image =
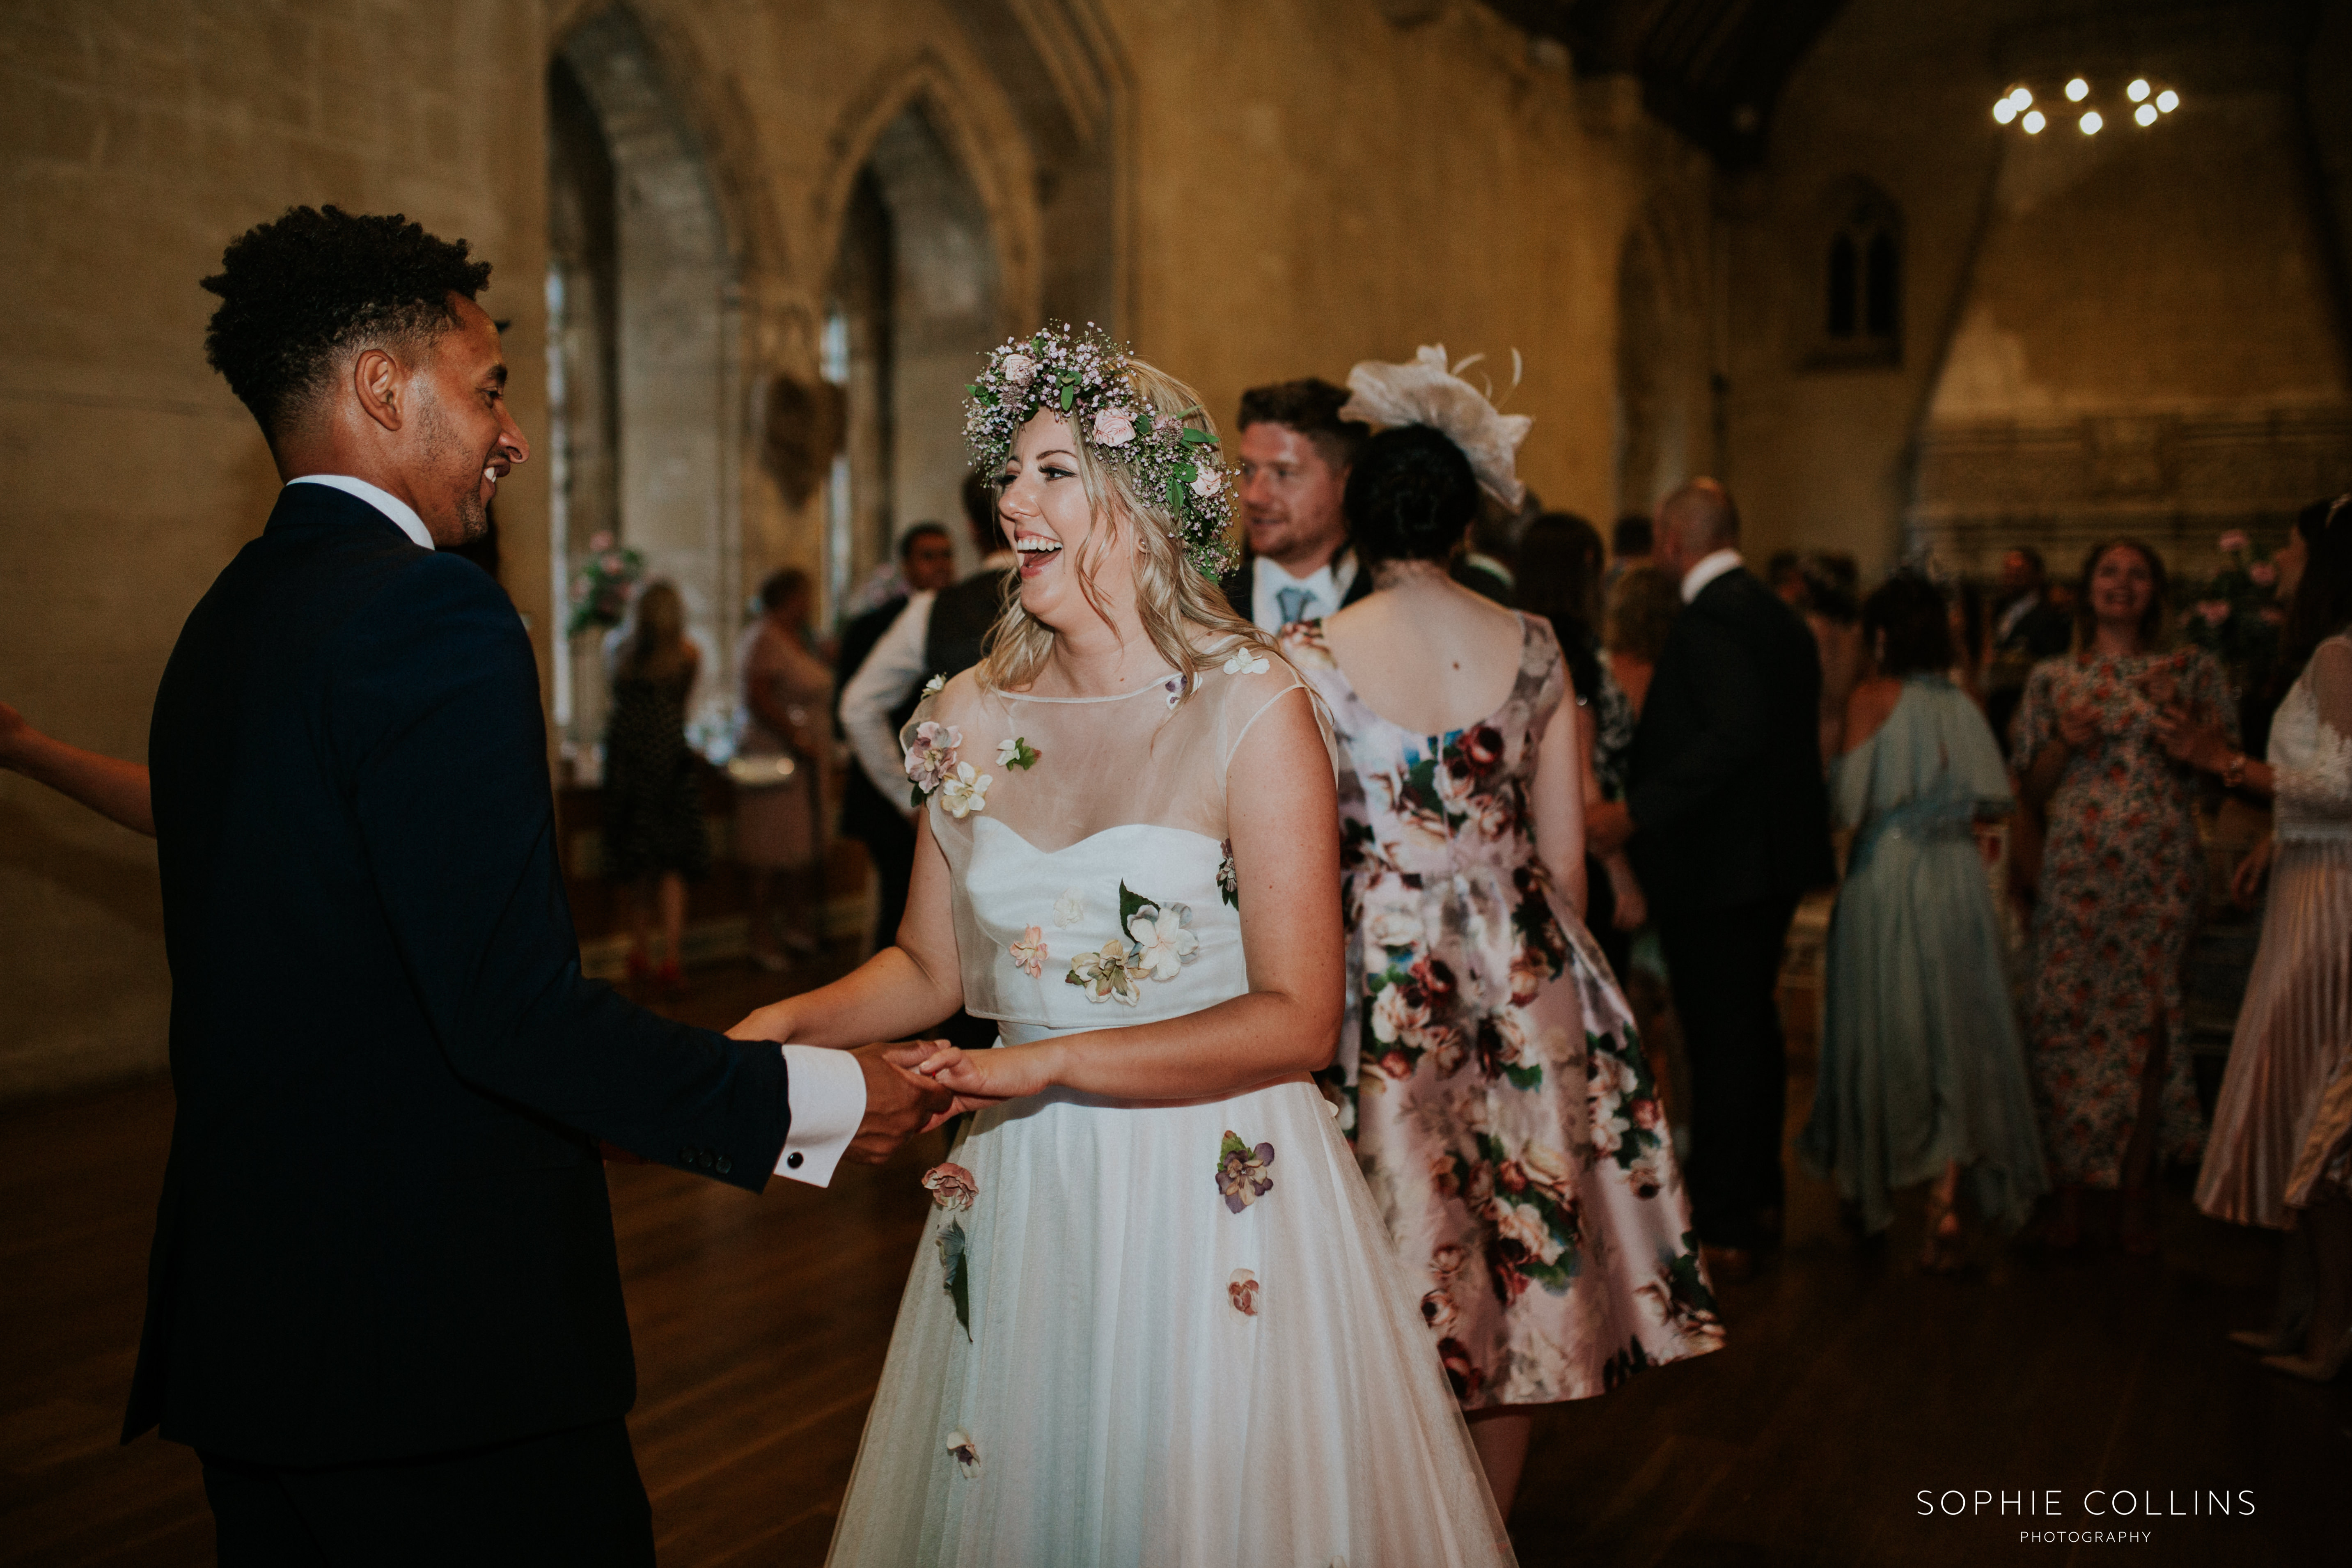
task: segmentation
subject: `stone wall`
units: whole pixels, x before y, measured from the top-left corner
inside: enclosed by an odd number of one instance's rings
[[[2106,4],[2074,7],[2059,20],[2023,0],[1949,8],[1853,0],[1794,75],[1777,115],[1765,167],[1724,187],[1733,251],[1730,474],[1763,549],[1784,544],[1850,549],[1872,574],[1906,553],[1931,552],[1948,567],[1983,571],[2013,542],[2042,544],[2061,570],[2095,536],[2139,532],[2194,570],[2228,525],[2275,533],[2296,504],[2352,479],[2352,402],[2342,308],[2348,124],[2336,87],[2352,55],[2343,8],[2264,2],[2221,8]],[[1843,363],[1821,352],[1822,245],[1854,181],[1883,190],[1902,213],[1905,269],[1899,353],[1876,363]],[[2138,72],[2178,85],[2184,107],[2145,132],[2116,112],[2116,87]],[[2036,83],[2053,122],[2037,138],[1991,121],[1992,101],[2018,79]],[[2105,88],[2109,124],[2095,137],[2080,133],[2056,89],[2077,70]]]
[[[715,235],[685,306],[719,345],[679,364],[614,356],[617,401],[667,384],[686,409],[672,445],[647,447],[623,424],[602,453],[623,527],[684,495],[656,544],[690,541],[713,639],[731,633],[730,599],[781,563],[824,571],[823,499],[791,503],[759,460],[763,390],[776,374],[816,377],[823,305],[858,177],[912,106],[969,187],[961,231],[985,236],[993,335],[1052,312],[1102,321],[1196,384],[1222,420],[1249,384],[1407,355],[1423,341],[1488,354],[1502,384],[1515,347],[1528,367],[1510,406],[1536,416],[1524,471],[1549,500],[1605,515],[1617,489],[1616,300],[1625,230],[1656,199],[1703,206],[1705,177],[1620,82],[1577,83],[1566,60],[1465,0],[1402,10],[1435,18],[1402,27],[1364,0],[867,0],[867,4],[643,0],[629,16],[667,117],[639,115],[635,132],[692,150]],[[604,0],[393,0],[332,16],[254,0],[160,6],[93,0],[0,13],[0,148],[13,222],[0,232],[0,284],[18,304],[0,356],[0,474],[11,517],[0,581],[0,697],[66,740],[138,758],[157,677],[188,608],[268,512],[276,481],[259,435],[200,356],[209,298],[195,288],[232,235],[299,202],[405,212],[439,233],[468,237],[499,268],[486,304],[505,319],[516,409],[538,455],[501,489],[506,581],[551,672],[557,656],[545,391],[549,60],[610,25]],[[0,1099],[57,1090],[160,1066],[169,994],[151,847],[12,775],[0,774]],[[947,510],[938,490],[898,496],[904,509]],[[944,359],[926,395],[948,400]],[[598,112],[620,115],[611,77]],[[900,420],[954,413],[904,405]]]

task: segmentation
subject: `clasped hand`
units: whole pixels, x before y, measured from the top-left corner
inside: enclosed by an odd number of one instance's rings
[[[929,1055],[914,1065],[914,1071],[953,1093],[951,1107],[938,1115],[931,1125],[939,1125],[953,1116],[1044,1091],[1055,1082],[1047,1045],[1003,1046],[979,1052],[968,1052],[944,1041],[935,1042]]]

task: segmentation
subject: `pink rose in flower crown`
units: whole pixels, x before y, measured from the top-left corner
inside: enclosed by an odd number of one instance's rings
[[[1127,446],[1134,439],[1135,433],[1132,416],[1129,411],[1118,408],[1108,408],[1098,411],[1094,419],[1091,439],[1098,446],[1116,447]]]
[[[1215,468],[1202,468],[1192,483],[1190,489],[1194,495],[1205,498],[1214,496],[1222,489],[1223,482],[1222,475]]]
[[[1017,388],[1025,387],[1033,379],[1037,368],[1037,363],[1026,354],[1014,353],[1006,356],[1001,363],[1001,370],[1008,384]]]

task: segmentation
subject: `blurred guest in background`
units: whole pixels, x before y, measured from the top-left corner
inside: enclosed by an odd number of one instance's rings
[[[916,835],[902,808],[905,790],[886,795],[862,764],[854,763],[844,770],[839,821],[841,835],[865,844],[875,877],[875,905],[869,947],[876,952],[892,943],[903,913],[915,853]],[[924,521],[908,529],[898,542],[900,574],[908,591],[853,618],[842,630],[836,658],[839,682],[833,705],[832,721],[835,736],[847,739],[841,722],[841,692],[856,676],[913,594],[935,594],[956,582],[954,542],[944,524]],[[911,696],[889,714],[893,734],[912,710]]]
[[[1269,633],[1291,622],[1325,616],[1363,596],[1371,587],[1349,545],[1341,500],[1349,469],[1370,432],[1368,425],[1339,416],[1349,392],[1317,377],[1252,388],[1243,394],[1237,418],[1238,496],[1245,521],[1245,559],[1220,583],[1233,609]]]
[[[2071,612],[2053,601],[2042,554],[2030,547],[2017,546],[2004,553],[1991,610],[1990,655],[1983,687],[1988,717],[2006,755],[2010,725],[2034,663],[2069,651],[2074,623]]]
[[[2241,1342],[2330,1375],[2340,1369],[2351,1302],[2345,1300],[2346,1214],[2342,1186],[2322,1179],[2337,1149],[2352,1135],[2352,1094],[2328,1095],[2328,1086],[2352,1071],[2352,497],[2305,508],[2275,560],[2277,594],[2288,605],[2281,640],[2282,665],[2300,672],[2273,716],[2263,762],[2239,752],[2221,726],[2173,705],[2158,718],[2158,731],[2171,755],[2275,801],[2276,828],[2238,870],[2239,896],[2247,902],[2266,871],[2271,881],[2260,945],[2238,1019],[2197,1190],[2197,1205],[2218,1219],[2279,1229],[2305,1208],[2287,1247],[2289,1268],[2278,1321],[2270,1332],[2237,1336]],[[2314,1240],[2326,1244],[2329,1289],[2315,1289]]]
[[[1699,479],[1660,503],[1656,543],[1658,562],[1677,575],[1685,606],[1670,631],[1637,726],[1626,802],[1595,806],[1588,824],[1589,842],[1604,852],[1628,842],[1662,940],[1692,1072],[1690,1187],[1697,1232],[1727,1280],[1751,1274],[1760,1251],[1779,1244],[1783,1205],[1782,1135],[1787,1066],[1776,991],[1785,939],[1801,894],[1834,879],[1819,744],[1820,662],[1806,626],[1741,563],[1738,508],[1719,482]]]
[[[1633,707],[1611,673],[1596,627],[1601,554],[1601,538],[1589,521],[1572,513],[1546,511],[1530,522],[1519,541],[1517,607],[1550,624],[1560,646],[1573,690],[1587,806],[1622,798],[1634,724]],[[1587,923],[1622,985],[1629,973],[1632,933],[1646,922],[1646,908],[1628,858],[1622,849],[1603,858],[1586,855]]]
[[[1813,637],[1823,679],[1819,730],[1824,768],[1844,749],[1843,735],[1848,700],[1863,674],[1865,659],[1859,618],[1859,568],[1852,554],[1811,551],[1799,558],[1796,568],[1801,597],[1795,604]]]
[[[1461,549],[1448,565],[1450,579],[1498,605],[1510,608],[1516,602],[1518,537],[1524,522],[1538,513],[1539,508],[1523,513],[1487,496],[1482,496],[1480,513]]]
[[[1618,519],[1612,529],[1610,547],[1612,558],[1603,579],[1602,589],[1604,599],[1614,591],[1617,584],[1627,572],[1650,561],[1654,543],[1654,528],[1651,518],[1644,514],[1628,514]]]
[[[745,723],[737,754],[751,766],[736,768],[735,852],[750,873],[750,956],[757,966],[773,973],[785,966],[779,951],[776,891],[783,884],[782,944],[799,957],[816,952],[823,934],[825,793],[831,761],[829,718],[833,675],[809,644],[808,622],[814,605],[810,574],[794,566],[774,573],[761,586],[761,616],[746,631],[740,655]]]
[[[1682,605],[1677,581],[1670,571],[1643,560],[1618,577],[1608,590],[1604,623],[1604,642],[1611,675],[1625,695],[1637,721],[1641,715],[1654,669]]]
[[[1832,778],[1833,820],[1855,834],[1827,942],[1820,1067],[1812,1111],[1799,1147],[1811,1167],[1831,1178],[1864,1234],[1882,1233],[1893,1219],[1892,1191],[1928,1183],[1924,1263],[1943,1271],[1959,1263],[1961,1222],[1955,1201],[1965,1172],[1977,1214],[2008,1231],[2022,1226],[2047,1188],[2036,1121],[2009,991],[2002,938],[1972,833],[1977,820],[2006,814],[2012,803],[2001,759],[1979,709],[1948,679],[1954,648],[1944,595],[1922,578],[1898,575],[1872,594],[1859,618],[1876,674],[1854,686]]]
[[[979,662],[985,637],[1002,611],[1006,585],[1018,562],[995,522],[996,486],[994,476],[975,471],[967,476],[961,493],[967,524],[982,560],[976,572],[948,587],[913,593],[843,685],[839,710],[841,726],[867,780],[911,829],[913,816],[898,731],[932,678],[950,678]],[[896,891],[903,903],[904,883]]]
[[[674,584],[656,579],[640,593],[632,612],[632,626],[616,646],[605,744],[603,842],[605,876],[622,887],[631,931],[626,970],[634,982],[653,972],[661,985],[674,992],[683,988],[682,952],[688,880],[708,870],[709,854],[700,805],[699,760],[685,741],[685,719],[700,666],[700,652],[685,635],[683,603]],[[647,896],[658,905],[664,954],[658,971],[650,971]]]
[[[2095,546],[2084,560],[2074,653],[2034,666],[2011,726],[2023,796],[2047,824],[2031,938],[2035,969],[2028,1011],[2029,1052],[2059,1202],[2045,1239],[2061,1249],[2079,1245],[2084,1191],[2122,1189],[2121,1244],[2130,1253],[2153,1253],[2158,1235],[2147,1182],[2159,1161],[2194,1158],[2202,1140],[2201,1115],[2190,1085],[2183,1022],[2183,963],[2203,905],[2203,862],[2194,817],[2196,774],[2161,749],[2158,713],[2176,703],[2234,739],[2235,717],[2220,665],[2198,648],[2165,649],[2165,569],[2153,548],[2132,539],[2112,539]]]

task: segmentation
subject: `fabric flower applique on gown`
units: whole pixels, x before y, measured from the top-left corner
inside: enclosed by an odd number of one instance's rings
[[[916,727],[914,742],[907,749],[904,769],[917,794],[912,805],[919,807],[924,798],[938,791],[956,769],[961,737],[959,727],[927,720]]]
[[[1162,982],[1173,980],[1199,954],[1199,936],[1191,929],[1192,910],[1184,903],[1161,903],[1137,894],[1122,883],[1118,890],[1123,936],[1115,937],[1099,947],[1072,958],[1065,983],[1086,988],[1090,1002],[1116,999],[1130,1006],[1140,1004],[1139,983],[1146,978]],[[1077,902],[1075,889],[1055,902],[1057,921],[1064,899]]]
[[[939,787],[939,796],[942,806],[950,816],[961,819],[973,812],[986,810],[985,793],[992,782],[992,774],[978,774],[971,763],[958,763],[950,775],[943,777]]]
[[[1216,1175],[1217,1187],[1231,1213],[1238,1215],[1271,1190],[1274,1183],[1266,1168],[1275,1161],[1276,1152],[1271,1142],[1260,1142],[1253,1148],[1229,1129],[1223,1133]]]
[[[996,760],[999,766],[1026,770],[1033,769],[1041,754],[1029,745],[1024,737],[1013,736],[1003,740],[1000,743]]]
[[[1229,1298],[1234,1309],[1244,1316],[1255,1317],[1258,1312],[1259,1282],[1254,1272],[1246,1268],[1236,1268],[1231,1275],[1228,1285]]]
[[[960,1220],[950,1219],[935,1237],[943,1267],[942,1288],[951,1300],[959,1324],[971,1341],[970,1276],[970,1239]],[[977,1196],[977,1180],[970,1170],[952,1163],[944,1163],[926,1173],[920,1184],[931,1194],[934,1205],[951,1214],[971,1209]]]
[[[1034,924],[1024,928],[1022,937],[1008,946],[1008,954],[1014,965],[1033,979],[1042,976],[1043,967],[1049,955],[1042,929]]]

